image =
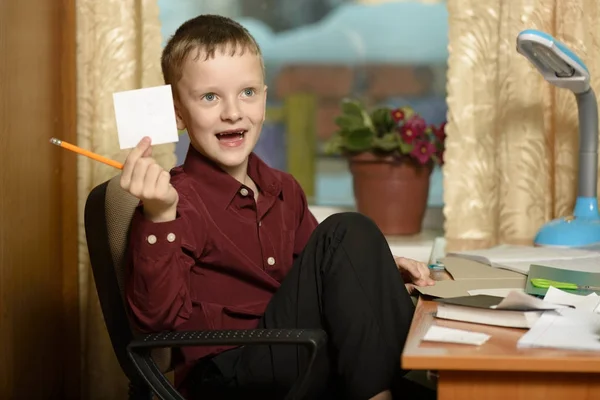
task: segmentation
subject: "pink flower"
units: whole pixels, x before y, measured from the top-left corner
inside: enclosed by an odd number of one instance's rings
[[[391,114],[393,119],[396,123],[401,121],[405,118],[405,114],[403,110],[399,108],[391,111]]]
[[[421,138],[427,127],[424,119],[417,115],[415,115],[406,121],[400,129],[400,133],[401,137],[405,143],[410,144]]]
[[[436,150],[435,145],[428,141],[424,140],[420,140],[415,142],[411,155],[415,158],[422,164],[426,164],[430,160],[432,155],[435,154]]]

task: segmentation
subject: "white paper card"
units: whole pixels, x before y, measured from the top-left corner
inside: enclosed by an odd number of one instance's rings
[[[172,93],[170,84],[156,87],[145,88],[113,93],[113,100],[120,147],[122,149],[129,149],[135,147],[144,136],[150,137],[153,145],[178,142],[178,133],[175,115]]]
[[[491,336],[483,333],[455,329],[433,325],[428,330],[423,339],[425,341],[452,343],[476,345],[480,345],[486,342]]]

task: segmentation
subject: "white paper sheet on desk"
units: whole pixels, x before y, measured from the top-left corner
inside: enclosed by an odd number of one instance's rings
[[[558,311],[546,312],[539,318],[531,329],[518,340],[517,347],[522,348],[551,348],[571,350],[579,350],[600,351],[600,315],[594,313],[581,311],[574,309],[562,309]]]
[[[489,335],[482,333],[437,326],[432,324],[422,340],[427,341],[476,345],[480,345],[486,342],[490,337]]]
[[[592,293],[586,296],[579,295],[563,291],[554,287],[550,287],[544,297],[544,301],[550,303],[567,305],[575,307],[575,309],[587,312],[595,312],[600,304],[600,297],[596,293]]]
[[[448,253],[449,256],[455,256],[467,258],[500,268],[504,268],[512,271],[527,275],[531,264],[535,264],[571,270],[590,272],[600,272],[600,252],[588,250],[569,248],[535,247],[531,246],[501,245],[492,248],[467,251],[456,253]]]
[[[152,87],[113,93],[113,101],[120,148],[127,149],[135,147],[144,136],[150,137],[153,145],[178,142],[178,134],[172,93],[170,84],[161,86]]]

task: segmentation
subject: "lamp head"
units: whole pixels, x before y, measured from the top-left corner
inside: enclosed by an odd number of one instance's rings
[[[530,29],[521,32],[517,38],[517,51],[528,59],[538,70],[548,82],[558,87],[570,90],[576,94],[586,92],[590,87],[590,78],[588,69],[579,57],[578,57],[563,44],[550,35],[537,30]]]

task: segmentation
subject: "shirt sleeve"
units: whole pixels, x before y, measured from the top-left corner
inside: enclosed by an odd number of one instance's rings
[[[141,330],[151,332],[172,330],[190,317],[192,308],[189,279],[189,274],[195,262],[194,255],[197,255],[203,245],[204,221],[190,206],[190,202],[180,195],[176,219],[168,222],[155,223],[145,218],[141,204],[136,210],[132,221],[129,242],[130,249],[126,280],[126,299],[136,323]]]
[[[294,178],[294,187],[296,195],[295,198],[297,199],[296,204],[297,226],[295,234],[294,251],[294,258],[302,252],[314,230],[319,225],[316,219],[309,209],[305,193],[298,182]]]

